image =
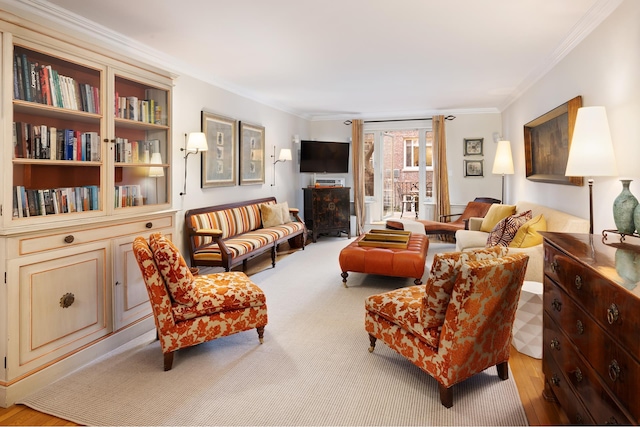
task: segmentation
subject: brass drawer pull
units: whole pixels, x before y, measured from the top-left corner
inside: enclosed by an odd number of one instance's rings
[[[611,380],[615,382],[620,376],[621,369],[617,361],[614,358],[609,365],[609,376]]]
[[[557,273],[558,269],[558,264],[556,260],[555,259],[551,262],[550,266],[553,273]]]
[[[576,424],[582,425],[583,423],[583,418],[581,414],[577,413],[576,416]]]
[[[580,369],[578,368],[576,368],[575,373],[574,371],[575,377],[577,382],[581,382],[583,379],[583,375]]]
[[[619,310],[616,304],[614,303],[613,302],[607,310],[607,319],[609,324],[612,324],[616,322],[619,318]]]
[[[579,334],[581,335],[584,334],[584,324],[580,321],[582,320],[577,320],[576,325],[578,333]]]
[[[618,425],[619,423],[615,417],[611,416],[608,421],[605,422],[605,425]]]
[[[555,386],[559,386],[560,380],[560,379],[557,374],[553,374],[551,379],[550,380],[551,384],[553,384]]]
[[[71,306],[74,302],[75,301],[75,297],[73,293],[65,293],[60,299],[60,306],[63,308],[67,308]]]
[[[147,229],[151,229],[153,226],[152,222],[147,222],[145,225],[145,226]]]
[[[579,290],[582,288],[582,280],[581,276],[577,275],[576,276],[574,282],[576,289]]]
[[[558,339],[555,338],[551,340],[550,344],[550,348],[553,350],[560,350],[560,344]]]
[[[562,307],[562,302],[560,301],[556,298],[554,298],[551,304],[554,310],[560,312]]]
[[[69,235],[64,238],[64,242],[69,244],[73,242],[75,239],[73,235]]]

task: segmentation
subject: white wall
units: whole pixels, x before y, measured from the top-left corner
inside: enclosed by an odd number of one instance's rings
[[[276,186],[272,186],[274,165],[271,156],[275,145],[277,157],[281,148],[291,148],[294,153],[295,149],[292,139],[296,134],[302,137],[308,133],[308,121],[276,109],[237,95],[188,76],[181,76],[176,79],[173,94],[173,177],[172,188],[173,200],[172,207],[179,210],[177,217],[177,235],[175,240],[186,254],[186,243],[183,236],[184,230],[184,212],[189,209],[266,197],[275,196],[278,201],[288,201],[290,206],[302,208],[297,199],[300,186],[292,177],[297,176],[297,161],[276,164]],[[180,148],[184,147],[184,133],[201,130],[201,114],[203,110],[249,123],[265,126],[265,183],[260,185],[200,188],[201,160],[199,155],[189,155],[187,166],[188,170],[186,195],[180,196],[184,183],[184,158]]]
[[[588,219],[588,186],[579,187],[533,182],[526,179],[525,167],[523,125],[578,95],[582,96],[584,106],[606,106],[620,177],[596,177],[593,188],[594,200],[594,231],[597,235],[602,229],[614,229],[612,210],[613,201],[621,190],[620,178],[633,179],[631,190],[636,196],[640,196],[640,143],[640,77],[640,3],[636,0],[625,0],[609,17],[549,72],[503,112],[504,136],[512,141],[515,171],[507,200],[526,200],[546,205]]]

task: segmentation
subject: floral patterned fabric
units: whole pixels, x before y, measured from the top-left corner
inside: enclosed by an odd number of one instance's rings
[[[433,377],[442,385],[448,388],[492,366],[508,361],[511,341],[511,332],[528,258],[526,254],[518,254],[464,263],[455,282],[437,346],[429,344],[424,336],[415,332],[415,303],[408,300],[410,294],[420,300],[420,292],[407,292],[396,295],[394,290],[386,296],[374,295],[366,301],[365,329],[370,335],[382,341]],[[397,301],[394,296],[401,296]]]
[[[431,270],[427,281],[422,303],[421,308],[421,318],[423,327],[428,329],[442,326],[454,285],[460,273],[461,266],[466,262],[475,260],[490,259],[506,255],[507,249],[499,245],[498,247],[484,248],[466,252],[456,252],[435,254]]]
[[[175,304],[172,304],[167,288],[154,260],[152,251],[144,238],[138,236],[133,243],[133,250],[147,288],[163,353],[170,353],[178,349],[194,345],[224,336],[251,329],[264,327],[267,323],[267,307],[264,296],[257,286],[251,283],[249,279],[234,273],[219,273],[224,275],[231,274],[231,278],[223,283],[221,288],[205,286],[198,287],[201,293],[207,289],[222,290],[225,302],[220,304],[230,309],[201,315],[181,322],[174,313]],[[232,295],[238,287],[242,303],[237,303]],[[200,295],[205,301],[208,297],[212,301],[220,301],[219,297]]]
[[[160,233],[154,233],[150,235],[150,246],[157,266],[164,280],[168,287],[172,300],[179,304],[183,304],[187,306],[193,306],[198,303],[199,298],[199,294],[194,282],[194,278],[187,265],[186,262],[172,242]]]

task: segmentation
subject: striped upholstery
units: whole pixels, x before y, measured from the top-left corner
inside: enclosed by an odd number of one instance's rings
[[[213,211],[191,216],[191,226],[196,229],[219,229],[223,233],[222,238],[224,239],[258,229],[262,226],[259,204],[254,204],[234,208],[217,211]],[[212,242],[212,237],[195,237],[195,243],[196,247],[208,244]],[[275,202],[267,202],[267,204],[275,204]]]

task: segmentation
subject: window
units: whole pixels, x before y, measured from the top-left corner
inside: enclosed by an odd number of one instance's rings
[[[419,165],[419,143],[417,138],[405,138],[404,141],[405,157],[404,168],[407,169],[417,170]],[[425,164],[427,170],[433,170],[433,155],[432,132],[427,132],[426,139],[426,155]]]

